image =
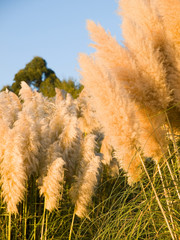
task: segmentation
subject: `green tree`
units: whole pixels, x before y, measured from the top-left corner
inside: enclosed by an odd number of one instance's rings
[[[71,78],[67,79],[69,80],[63,80],[60,85],[60,89],[63,89],[67,92],[71,94],[73,98],[77,98],[82,90],[83,88],[84,87],[80,84],[75,84],[75,81]]]
[[[60,83],[61,83],[59,79],[57,77],[53,71],[52,73],[51,73],[47,76],[46,77],[44,80],[45,81],[42,81],[40,85],[39,90],[44,96],[51,97],[55,96],[55,88],[60,88]]]
[[[21,82],[24,81],[30,86],[39,90],[40,86],[42,82],[46,77],[46,76],[50,74],[52,70],[47,68],[47,66],[46,62],[43,58],[39,57],[34,57],[31,62],[27,63],[24,69],[19,70],[19,72],[15,74],[14,81],[14,82],[11,87],[11,90],[17,94],[18,94],[21,87]]]
[[[10,92],[11,90],[11,86],[7,85],[5,85],[0,91],[1,92],[6,90],[7,88]]]
[[[13,84],[10,86],[5,86],[1,91],[5,90],[6,88],[11,91],[12,91],[18,95],[21,87],[21,82],[24,81],[32,88],[37,90],[38,91],[42,92],[43,96],[51,97],[55,96],[55,88],[63,89],[67,92],[68,92],[75,98],[77,98],[82,89],[82,85],[76,85],[74,81],[71,79],[67,80],[69,81],[64,80],[61,82],[59,78],[58,78],[53,70],[47,67],[47,63],[46,62],[43,58],[39,57],[35,57],[27,64],[26,64],[25,68],[18,71],[15,75]]]

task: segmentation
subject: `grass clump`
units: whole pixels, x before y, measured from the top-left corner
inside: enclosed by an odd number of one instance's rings
[[[86,240],[109,239],[126,240],[139,239],[169,239],[178,240],[180,233],[180,187],[179,183],[180,155],[179,151],[180,111],[180,49],[178,40],[180,36],[180,20],[176,10],[180,8],[179,0],[148,1],[144,0],[122,0],[119,2],[124,40],[124,48],[108,33],[100,25],[96,25],[93,21],[88,21],[88,29],[97,52],[90,56],[81,53],[79,60],[81,69],[82,83],[84,88],[79,97],[75,100],[69,95],[56,89],[56,97],[49,99],[45,97],[40,93],[33,90],[23,81],[19,97],[8,91],[0,92],[0,174],[1,192],[0,227],[2,239],[42,239],[82,239]]]

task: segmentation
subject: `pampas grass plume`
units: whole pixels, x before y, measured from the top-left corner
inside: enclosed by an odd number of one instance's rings
[[[90,204],[91,203],[91,199],[94,193],[94,190],[97,184],[97,178],[99,174],[100,162],[100,156],[96,156],[94,152],[95,146],[95,135],[91,134],[90,134],[85,137],[82,148],[82,158],[79,164],[78,172],[75,181],[72,185],[70,193],[72,200],[72,201],[75,205],[75,214],[81,218],[87,216],[87,208]]]
[[[97,62],[93,59],[85,55],[81,55],[79,60],[81,68],[82,82],[89,93],[92,97],[92,102],[91,103],[94,109],[96,109],[96,116],[99,121],[102,125],[105,135],[110,139],[110,145],[114,148],[117,153],[120,165],[128,174],[134,181],[138,180],[137,176],[137,172],[140,173],[137,169],[140,164],[140,160],[130,158],[130,152],[132,153],[131,156],[134,156],[134,149],[139,146],[138,139],[140,134],[140,130],[138,120],[136,113],[137,109],[134,103],[130,100],[126,91],[121,89],[119,85],[116,81],[111,75],[101,64]],[[134,169],[134,178],[132,177]],[[103,89],[102,86],[102,81],[103,83]]]
[[[18,129],[11,129],[8,133],[8,135],[6,141],[4,156],[0,166],[1,174],[2,194],[7,205],[7,211],[10,213],[17,213],[18,211],[17,207],[20,202],[24,199],[25,187],[25,185],[27,178],[23,159],[24,160],[19,148],[19,144],[21,136],[19,134],[16,130]]]
[[[63,159],[62,158],[58,158],[52,162],[48,167],[47,175],[43,178],[43,184],[41,188],[40,186],[40,194],[45,196],[45,208],[51,212],[53,210],[58,208],[59,200],[61,200],[63,192],[64,174],[64,167],[65,163]]]

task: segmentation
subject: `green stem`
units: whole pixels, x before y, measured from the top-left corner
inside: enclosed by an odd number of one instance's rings
[[[46,212],[46,198],[44,201],[44,205],[43,216],[41,230],[41,240],[43,240],[44,229],[44,225]]]
[[[170,173],[171,177],[173,181],[173,183],[175,187],[178,197],[180,200],[180,195],[177,185],[175,178],[170,167],[169,163],[167,161],[167,166]]]
[[[69,236],[69,240],[71,240],[73,228],[75,216],[75,211],[74,211],[71,224]]]
[[[178,147],[176,143],[175,138],[172,127],[171,128],[171,124],[167,113],[166,111],[165,113],[167,120],[170,130],[172,136],[173,144],[175,150],[177,154],[176,156],[178,161],[178,170],[180,167],[180,155]]]
[[[9,213],[9,217],[8,230],[8,240],[11,240],[11,213]]]
[[[173,219],[171,212],[171,206],[169,200],[170,198],[166,189],[162,174],[159,164],[157,164],[157,166],[160,177],[162,184],[163,189],[166,202],[169,213],[170,218],[173,229],[174,231],[175,229]]]
[[[151,206],[151,202],[149,205],[148,200],[146,193],[142,182],[140,180],[141,187],[143,191],[145,198],[148,204],[148,207],[150,215],[154,229],[156,233],[157,236],[158,234],[158,232],[156,228],[154,220],[152,215]]]
[[[47,211],[46,215],[46,219],[45,228],[45,240],[47,240],[47,236],[48,222],[48,215],[49,215]]]
[[[34,234],[33,232],[34,236],[34,240],[36,240],[36,227],[37,229],[36,223],[37,225],[36,216],[37,207],[36,204],[37,196],[37,192],[35,184],[35,179],[37,178],[33,179],[33,185],[34,199],[34,216],[33,221],[34,219],[33,223],[34,227]]]
[[[23,205],[23,209],[24,221],[24,240],[26,240],[27,230],[27,191],[25,194],[25,200]]]
[[[154,193],[158,204],[164,218],[168,228],[171,236],[173,240],[175,240],[175,238],[172,231],[167,218],[164,210],[160,201],[157,193],[155,188],[153,184],[146,168],[144,164],[144,160],[143,162],[141,155],[139,154],[140,159],[143,167],[150,183],[153,191]]]

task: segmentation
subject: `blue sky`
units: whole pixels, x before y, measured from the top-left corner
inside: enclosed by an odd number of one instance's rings
[[[11,85],[13,81],[14,75],[36,56],[39,56],[45,59],[48,67],[55,71],[56,75],[61,79],[72,77],[78,81],[79,81],[79,75],[78,70],[79,66],[77,61],[79,52],[83,52],[88,54],[94,51],[91,47],[87,46],[91,43],[86,28],[86,20],[89,19],[101,24],[105,29],[110,31],[113,36],[120,42],[121,38],[121,31],[120,26],[121,22],[120,18],[117,14],[118,4],[118,0],[0,0],[0,89],[7,84]]]

